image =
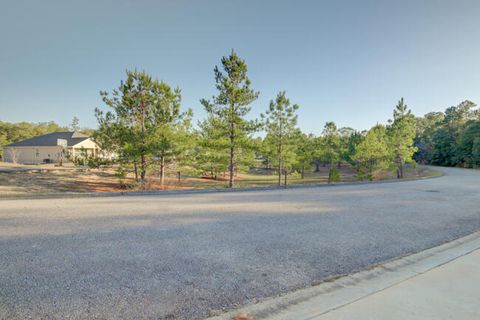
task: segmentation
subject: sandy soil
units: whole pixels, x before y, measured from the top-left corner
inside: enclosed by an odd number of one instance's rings
[[[58,193],[105,192],[135,191],[139,189],[132,176],[128,177],[122,186],[113,169],[96,169],[74,168],[70,166],[59,168],[52,164],[48,165],[34,166],[8,165],[0,164],[0,168],[35,169],[27,171],[0,172],[0,197],[10,197]],[[209,178],[183,176],[179,182],[175,174],[167,175],[163,187],[160,183],[158,176],[150,175],[144,189],[151,190],[178,189],[209,188],[224,188],[227,184],[227,177],[219,176],[217,180]],[[277,177],[273,171],[257,170],[248,174],[239,174],[236,178],[236,187],[262,187],[276,185]],[[303,180],[298,176],[289,177],[288,184],[327,183],[328,173],[328,168],[322,167],[318,173],[308,173]],[[356,181],[355,170],[349,167],[340,168],[342,182]],[[411,169],[407,171],[407,177],[414,177],[428,175],[426,169],[415,170]],[[383,173],[378,177],[382,179],[395,178],[392,174]]]

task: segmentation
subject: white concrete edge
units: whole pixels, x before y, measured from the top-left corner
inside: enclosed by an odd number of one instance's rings
[[[421,252],[389,261],[360,272],[345,276],[310,287],[265,300],[255,304],[245,306],[214,317],[207,318],[211,320],[223,320],[232,319],[237,313],[244,312],[258,320],[311,320],[331,311],[383,290],[433,269],[474,251],[480,249],[480,230],[467,236]]]

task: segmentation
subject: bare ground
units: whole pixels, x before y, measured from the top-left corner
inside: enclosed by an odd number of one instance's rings
[[[0,168],[17,169],[20,171],[0,172],[0,197],[8,197],[65,193],[106,192],[121,192],[138,190],[139,186],[131,175],[121,184],[113,169],[91,169],[67,167],[59,168],[52,165],[34,166],[8,165],[0,164]],[[174,172],[167,176],[163,187],[160,183],[158,176],[153,174],[149,176],[145,188],[149,190],[185,189],[225,188],[227,184],[226,176],[220,175],[216,180],[206,177],[183,176],[178,180]],[[248,173],[236,175],[236,187],[265,187],[277,185],[277,177],[272,170],[256,169]],[[298,176],[291,176],[287,179],[289,184],[312,184],[327,183],[328,175],[328,168],[322,166],[319,172],[307,173],[303,180]],[[347,182],[356,181],[355,170],[350,167],[344,166],[340,168],[341,182]],[[433,175],[432,171],[425,168],[411,169],[407,170],[406,178],[412,178]],[[376,174],[379,180],[396,178],[390,173],[380,172]]]

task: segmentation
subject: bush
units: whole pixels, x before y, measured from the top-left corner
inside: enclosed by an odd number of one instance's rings
[[[374,177],[373,176],[373,175],[368,169],[363,166],[362,166],[358,168],[357,178],[360,182],[361,181],[367,180],[372,181]]]
[[[113,164],[111,163],[113,162],[107,159],[91,155],[93,156],[89,156],[85,159],[86,161],[86,165],[90,168],[100,168],[100,166],[105,166]]]
[[[340,175],[340,171],[337,168],[333,167],[331,168],[330,168],[328,181],[330,182],[328,183],[335,182],[339,182],[341,179]]]

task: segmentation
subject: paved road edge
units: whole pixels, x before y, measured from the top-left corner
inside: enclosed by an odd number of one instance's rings
[[[390,287],[436,268],[474,251],[480,249],[480,230],[469,235],[430,249],[383,263],[364,271],[326,281],[314,286],[292,292],[251,305],[245,306],[220,315],[208,318],[210,320],[225,320],[230,319],[240,312],[245,312],[259,320],[285,320],[289,319],[310,320],[328,312]]]

